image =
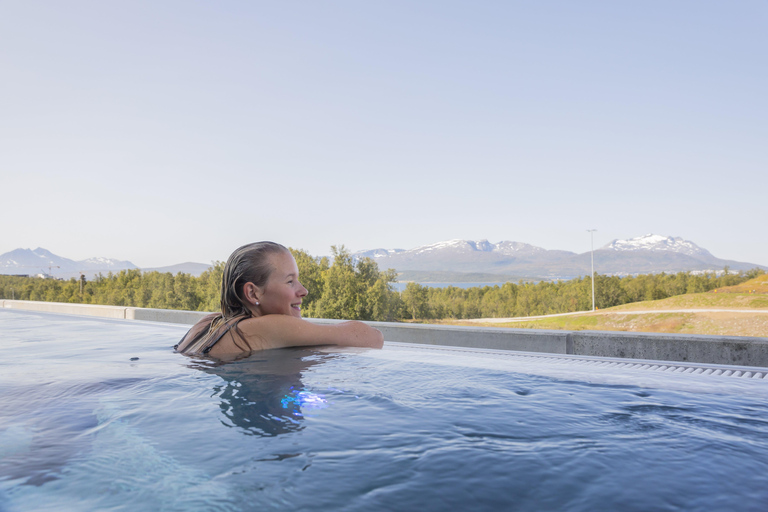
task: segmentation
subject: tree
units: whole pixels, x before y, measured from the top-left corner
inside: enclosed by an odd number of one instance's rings
[[[428,297],[428,288],[413,282],[408,282],[402,294],[402,298],[405,308],[414,320],[428,318],[429,316]]]
[[[197,281],[197,293],[200,299],[196,309],[200,311],[207,311],[212,312],[219,311],[221,307],[220,294],[222,280],[223,276],[224,262],[218,261],[214,261],[210,267],[200,275]]]
[[[332,246],[333,262],[332,266],[324,273],[325,283],[322,295],[317,302],[316,312],[321,318],[342,319],[361,319],[358,305],[362,302],[361,297],[363,290],[355,274],[355,267],[349,252],[343,245],[339,247]]]

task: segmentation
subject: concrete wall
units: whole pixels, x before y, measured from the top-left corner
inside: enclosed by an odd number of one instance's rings
[[[398,342],[502,350],[512,350],[534,352],[565,354],[568,331],[482,327],[446,326],[438,325],[379,322],[364,322],[382,331],[385,340]],[[314,319],[306,319],[315,323],[326,324],[341,323],[341,320]]]
[[[578,331],[570,334],[571,345],[568,354],[580,355],[673,361],[768,367],[768,338],[724,336],[600,331]]]
[[[136,320],[151,321],[192,325],[209,313],[189,311],[141,308],[118,306],[108,306],[84,304],[62,303],[30,301],[6,300],[0,300],[0,307],[4,308],[77,315]]]
[[[65,314],[95,316],[109,318],[118,318],[122,319],[126,318],[125,311],[128,308],[117,306],[89,305],[66,303],[10,300],[0,300],[0,304],[5,308]]]
[[[144,308],[126,308],[126,319],[159,322],[192,325],[196,323],[204,317],[210,314],[206,312],[185,311],[175,310],[156,309]]]
[[[468,327],[378,322],[366,322],[382,331],[386,341],[490,349],[655,360],[768,367],[768,338],[598,331],[562,331],[481,327]],[[0,307],[24,310],[192,325],[209,313],[125,307],[27,301],[0,300]],[[317,324],[332,324],[342,322],[338,320],[308,319]]]

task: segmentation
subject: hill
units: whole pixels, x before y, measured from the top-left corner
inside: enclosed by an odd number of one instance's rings
[[[717,289],[717,293],[737,293],[760,294],[768,294],[768,274],[764,274],[740,284]]]
[[[125,269],[133,269],[137,268],[132,262],[102,257],[94,257],[77,261],[59,256],[43,248],[39,247],[33,250],[20,248],[0,255],[0,274],[22,274],[35,275],[41,273],[63,278],[78,277],[81,272],[89,277],[93,274],[115,272]]]
[[[479,319],[471,321],[443,322],[458,325],[480,325],[504,327],[568,330],[596,330],[675,333],[764,337],[768,336],[768,273],[738,285],[721,288],[705,293],[680,295],[660,300],[631,303],[598,311],[536,318],[522,318],[506,322],[502,319]]]
[[[591,251],[579,254],[561,250],[550,250],[520,242],[506,241],[492,243],[487,240],[450,240],[406,250],[398,249],[377,249],[355,253],[355,257],[367,256],[374,259],[382,269],[393,268],[406,275],[411,272],[480,273],[492,275],[497,278],[488,278],[489,282],[501,281],[510,275],[532,281],[566,279],[591,274]],[[625,276],[650,273],[705,272],[721,271],[726,266],[735,271],[767,267],[752,263],[721,259],[714,256],[707,250],[690,241],[677,237],[650,234],[626,240],[615,240],[594,251],[594,269],[600,274]],[[462,279],[454,275],[445,281],[475,281],[469,278]]]
[[[680,295],[654,301],[637,302],[606,309],[602,312],[634,311],[639,310],[668,310],[691,309],[759,309],[768,308],[768,274],[764,274],[738,285],[720,288],[704,293]],[[768,335],[768,330],[764,335]]]
[[[46,249],[39,247],[33,250],[19,248],[0,255],[0,275],[25,275],[50,274],[54,277],[68,279],[72,277],[79,277],[82,272],[89,280],[93,275],[101,273],[105,275],[110,272],[115,273],[121,270],[129,270],[139,268],[130,261],[101,257],[94,257],[83,260],[74,260],[59,256]],[[144,272],[158,271],[162,273],[169,272],[175,274],[179,272],[190,274],[197,277],[212,265],[192,262],[186,262],[170,266],[140,269]]]

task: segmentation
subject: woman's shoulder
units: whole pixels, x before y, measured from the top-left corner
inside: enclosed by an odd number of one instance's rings
[[[176,351],[184,353],[187,352],[191,345],[202,338],[206,334],[210,331],[212,325],[216,320],[217,318],[221,318],[221,314],[213,313],[203,317],[189,329],[185,335],[178,344],[174,347]]]
[[[239,316],[227,320],[213,327],[210,340],[216,340],[210,345],[209,354],[216,358],[227,358],[250,353],[270,348],[266,342],[265,329],[267,322],[260,321],[260,317],[251,317]]]
[[[196,323],[192,326],[185,337],[185,339],[192,337],[197,337],[197,334],[208,331],[212,325],[217,319],[221,318],[221,314],[213,313],[203,317]]]
[[[211,313],[209,314],[204,316],[193,326],[204,325],[209,325],[216,319],[221,317],[221,313]]]

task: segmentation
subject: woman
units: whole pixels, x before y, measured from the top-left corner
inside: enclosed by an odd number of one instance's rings
[[[207,355],[220,359],[229,359],[261,350],[288,347],[331,344],[345,346],[381,348],[383,344],[383,337],[380,331],[361,322],[353,321],[332,325],[317,325],[301,319],[301,304],[308,291],[299,282],[298,267],[291,253],[282,245],[272,242],[257,242],[240,247],[229,258],[224,269],[221,292],[221,313],[207,316],[195,324],[175,348],[178,352],[194,355]]]

